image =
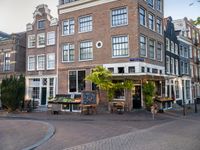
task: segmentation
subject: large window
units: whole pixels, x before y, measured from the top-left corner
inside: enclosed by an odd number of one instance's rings
[[[152,7],[153,9],[154,5],[154,0],[147,0],[148,5]]]
[[[115,99],[118,100],[116,99],[120,100],[124,100],[125,98],[125,91],[122,87],[122,89],[117,89],[114,93],[114,99]],[[113,83],[123,84],[123,81],[119,81],[121,80],[117,81],[113,81]]]
[[[156,7],[156,8],[158,11],[162,11],[162,0],[157,0]]]
[[[140,38],[140,56],[142,57],[146,57],[147,55],[147,51],[146,38],[145,36],[141,35]]]
[[[150,59],[155,59],[155,41],[151,39],[149,39],[149,52],[150,56],[149,54]]]
[[[8,52],[4,54],[4,71],[9,71],[10,69],[10,53]]]
[[[168,38],[166,38],[166,50],[170,51],[170,42]]]
[[[169,75],[170,71],[170,60],[169,56],[166,56],[166,73],[168,73]]]
[[[160,34],[162,34],[162,20],[159,18],[157,18],[157,32]]]
[[[179,55],[178,54],[178,46],[175,42],[175,54]]]
[[[114,36],[116,37],[112,37],[112,56],[115,57],[121,57],[128,56],[128,46],[129,48],[128,43],[128,36]]]
[[[38,48],[46,46],[45,45],[45,33],[41,33],[37,35],[37,46]]]
[[[79,18],[79,32],[87,32],[92,31],[92,16],[83,16]]]
[[[122,7],[124,8],[119,8],[112,10],[112,27],[119,26],[127,25],[128,23],[128,11],[126,7]]]
[[[35,39],[35,35],[28,35],[28,48],[31,48],[35,47],[36,40]]]
[[[179,64],[177,58],[175,61],[175,67],[176,65],[175,71],[176,69],[176,75],[179,75]]]
[[[145,9],[141,8],[139,8],[139,13],[140,25],[141,25],[145,26],[146,24],[146,13]]]
[[[174,58],[171,58],[171,73],[174,74]]]
[[[184,62],[182,61],[180,61],[180,73],[183,74],[184,74]]]
[[[171,41],[171,52],[174,53],[174,43],[175,42]]]
[[[187,58],[188,58],[189,53],[188,52],[188,48],[186,47],[184,47],[184,57]]]
[[[77,92],[79,93],[85,89],[85,71],[69,71],[69,92],[74,92],[78,93]]]
[[[45,20],[39,20],[38,23],[38,27],[37,25],[38,29],[44,29],[45,27]]]
[[[155,24],[154,26],[155,20],[155,19],[154,15],[150,14],[149,13],[148,18],[149,22],[148,20],[149,24],[149,29],[154,30],[155,28]]]
[[[47,54],[47,69],[55,69],[55,53],[50,53],[52,54]]]
[[[186,99],[190,99],[190,80],[186,80]]]
[[[82,41],[80,44],[80,58],[79,56],[80,60],[92,60],[93,58],[93,46],[92,41]]]
[[[32,71],[35,70],[35,56],[28,56],[28,71]]]
[[[74,48],[75,50],[74,44],[72,44],[66,43],[68,44],[64,44],[62,48],[62,61],[65,62],[70,62],[74,61],[74,52],[75,54]]]
[[[162,61],[162,44],[161,43],[157,43],[157,59],[158,61]]]
[[[183,58],[184,54],[183,47],[184,46],[180,45],[180,56],[182,56]]]
[[[48,32],[47,35],[47,45],[54,45],[55,43],[55,31],[51,31],[53,32]]]
[[[45,55],[38,55],[37,58],[37,70],[44,70],[45,68]]]
[[[179,86],[179,82],[177,81],[175,81],[175,87],[176,95],[176,99],[180,98]]]
[[[69,35],[74,34],[75,27],[75,23],[73,18],[69,18],[71,19],[66,20],[65,19],[62,23],[63,28],[62,26],[62,34],[65,35]]]

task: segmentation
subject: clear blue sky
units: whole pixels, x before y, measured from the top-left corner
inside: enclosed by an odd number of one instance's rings
[[[0,31],[3,31],[8,33],[25,31],[26,29],[26,25],[27,23],[31,23],[33,20],[33,13],[35,9],[36,6],[43,3],[47,4],[52,11],[53,16],[57,17],[57,10],[58,0],[0,0]],[[195,5],[191,6],[188,5],[196,0],[164,0],[165,2],[165,17],[170,16],[174,19],[178,19],[186,17],[185,16],[189,19],[196,19],[198,15],[199,17],[200,15],[200,4],[196,3]]]

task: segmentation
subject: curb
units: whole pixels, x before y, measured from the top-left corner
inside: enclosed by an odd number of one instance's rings
[[[56,131],[54,126],[48,123],[40,121],[35,121],[34,119],[34,122],[36,122],[44,124],[48,126],[48,131],[44,138],[38,142],[30,146],[23,149],[21,150],[32,150],[36,148],[41,145],[47,141],[54,135]]]

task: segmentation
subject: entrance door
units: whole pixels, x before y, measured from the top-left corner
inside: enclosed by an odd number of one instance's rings
[[[132,96],[133,100],[133,109],[140,109],[141,107],[141,86],[137,86],[133,87],[135,88]]]
[[[47,91],[46,87],[42,87],[41,100],[41,105],[46,105],[46,99]]]

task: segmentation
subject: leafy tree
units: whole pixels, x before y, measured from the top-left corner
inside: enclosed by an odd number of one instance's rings
[[[152,107],[153,101],[153,97],[155,94],[155,86],[153,82],[148,82],[144,84],[143,87],[143,93],[145,97],[144,101],[145,99],[145,104],[148,109],[151,105]]]
[[[99,89],[107,91],[108,99],[111,100],[113,99],[114,93],[116,90],[121,89],[125,89],[129,90],[132,89],[133,85],[132,81],[126,80],[124,82],[118,83],[112,83],[112,73],[108,70],[102,66],[98,66],[93,69],[91,74],[88,75],[85,79],[90,81],[95,84],[98,88],[99,99],[100,97],[100,93]]]
[[[8,110],[9,111],[14,111],[19,108],[20,104],[24,101],[25,89],[25,79],[22,75],[18,78],[12,76],[9,78],[5,77],[7,78],[3,79],[0,88],[1,86],[1,95],[2,105],[6,107]]]
[[[200,17],[199,17],[192,23],[195,25],[200,25]]]

